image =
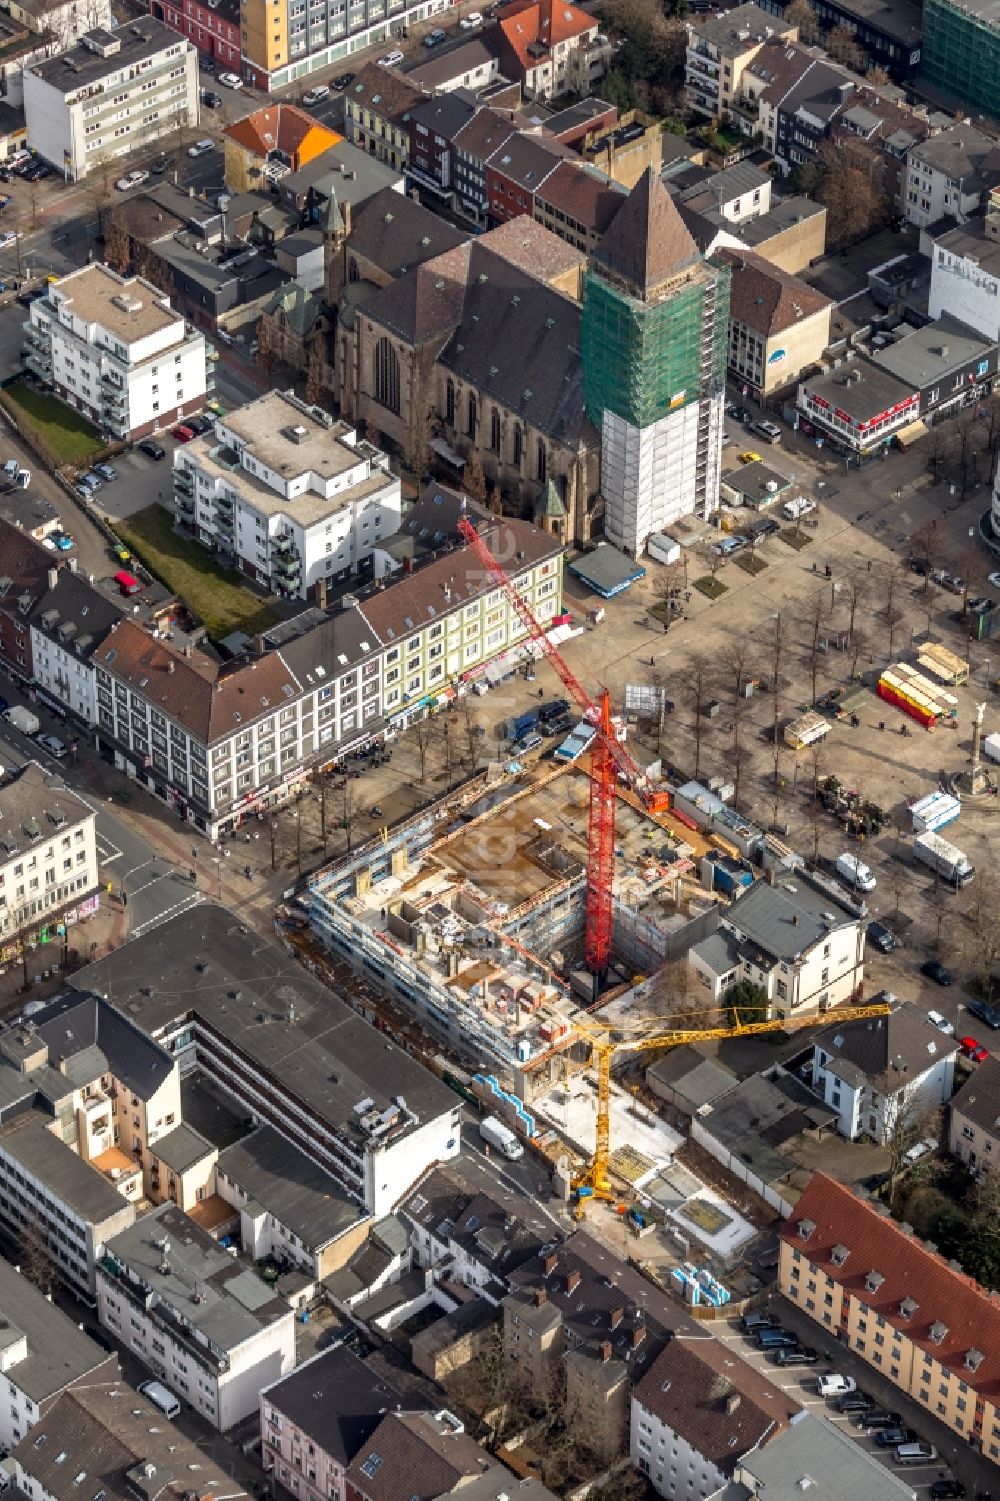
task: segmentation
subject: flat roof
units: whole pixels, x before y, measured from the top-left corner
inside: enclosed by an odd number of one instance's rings
[[[727,471],[721,476],[721,482],[744,495],[759,500],[776,497],[792,486],[792,479],[770,468],[762,461],[755,461]],[[769,488],[772,484],[777,487],[773,490]]]
[[[7,1367],[8,1379],[38,1405],[84,1377],[93,1378],[99,1367],[108,1365],[105,1377],[117,1374],[117,1359],[101,1348],[69,1317],[5,1259],[0,1258],[0,1343],[6,1349],[22,1335],[27,1341],[27,1356]]]
[[[85,37],[76,45],[30,66],[28,70],[65,95],[76,94],[89,85],[111,74],[125,71],[169,48],[173,48],[182,53],[191,53],[194,49],[177,31],[154,17],[145,15],[111,31],[99,27],[86,33],[95,46],[87,46]]]
[[[892,373],[867,360],[853,360],[847,364],[814,377],[806,377],[801,384],[811,393],[822,395],[833,408],[838,408],[856,421],[864,422],[902,402],[915,393],[917,387],[911,382],[905,382]],[[854,377],[849,385],[845,383],[845,376],[849,373]]]
[[[935,322],[913,332],[868,357],[877,364],[911,386],[922,387],[969,363],[996,355],[997,343],[982,336],[946,313]]]
[[[355,1201],[348,1199],[334,1179],[271,1126],[266,1125],[220,1152],[217,1169],[254,1199],[278,1221],[301,1239],[306,1250],[318,1251],[352,1227],[368,1217]]]
[[[0,1150],[21,1164],[24,1169],[82,1218],[97,1226],[124,1211],[133,1209],[129,1201],[112,1186],[97,1169],[91,1166],[49,1129],[45,1118],[35,1112],[17,1117],[0,1132]]]
[[[645,576],[646,569],[609,544],[602,542],[594,549],[569,564],[570,571],[602,596],[608,598],[621,592],[632,583]]]
[[[72,272],[49,286],[46,302],[58,307],[63,303],[72,314],[89,324],[98,324],[128,344],[175,325],[178,343],[184,339],[185,327],[183,316],[170,307],[168,298],[154,285],[140,277],[122,277],[101,263],[96,262]]]

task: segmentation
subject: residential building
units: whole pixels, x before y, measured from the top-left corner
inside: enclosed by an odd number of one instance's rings
[[[706,1501],[733,1478],[742,1456],[767,1446],[801,1409],[799,1403],[743,1361],[731,1359],[722,1343],[708,1333],[689,1336],[683,1333],[672,1338],[634,1386],[631,1399],[630,1458],[659,1496],[672,1499],[682,1494],[691,1501]]]
[[[49,284],[45,296],[31,302],[23,357],[27,368],[52,387],[58,396],[103,429],[126,442],[134,442],[203,409],[207,390],[206,342],[203,334],[188,325],[157,286],[139,276],[122,277],[101,262],[83,267]]]
[[[263,1388],[260,1394],[261,1461],[265,1472],[298,1495],[301,1501],[346,1501],[346,1474],[348,1467],[381,1423],[386,1413],[406,1405],[401,1394],[367,1367],[366,1363],[343,1343],[323,1350],[298,1366],[292,1373]]]
[[[705,262],[658,175],[648,168],[594,252],[585,280],[581,336],[585,411],[601,435],[601,479],[607,540],[634,557],[643,551],[647,537],[689,514],[705,517],[717,506],[728,329],[730,271]]]
[[[544,187],[567,152],[559,143],[543,136],[535,136],[519,131],[514,134],[486,160],[486,186],[489,223],[495,226],[522,215],[533,216],[535,191]]]
[[[865,926],[860,910],[839,899],[834,885],[798,869],[793,882],[757,880],[743,889],[721,913],[718,930],[689,951],[688,959],[699,984],[708,990],[714,1003],[724,999],[727,989],[741,979],[763,988],[774,1016],[825,1011],[860,996],[864,973]]]
[[[282,102],[254,112],[224,127],[225,183],[231,194],[259,190],[267,191],[278,178],[300,169],[342,141],[341,136],[298,107]]]
[[[598,43],[598,19],[568,0],[515,0],[503,7],[486,35],[497,56],[500,74],[519,84],[526,98],[547,101],[568,92],[586,95],[607,67],[608,48]]]
[[[485,224],[488,206],[486,162],[518,129],[511,112],[492,108],[484,108],[476,111],[466,123],[458,128],[452,138],[450,169],[454,185],[456,210],[475,224]]]
[[[405,187],[404,175],[361,147],[344,140],[298,170],[278,179],[276,186],[280,205],[299,214],[299,224],[316,224],[323,228],[337,226],[348,204],[355,211],[372,196],[388,187],[402,195]]]
[[[87,911],[98,890],[98,863],[95,835],[95,810],[83,798],[33,760],[0,783],[0,950],[11,959],[21,958],[27,971],[29,951],[68,932],[67,917],[72,909],[75,918],[81,906]]]
[[[890,7],[879,0],[816,0],[814,10],[824,34],[839,26],[847,26],[865,57],[862,73],[873,66],[883,67],[895,84],[901,84],[914,77],[920,68],[923,30],[921,7],[912,0],[899,0]],[[778,0],[759,0],[764,9],[777,16],[783,13]]]
[[[390,471],[387,457],[371,444],[359,440],[355,429],[317,406],[308,406],[291,392],[272,391],[216,420],[215,431],[177,448],[174,458],[174,495],[176,516],[207,546],[233,557],[239,570],[272,592],[303,600],[314,597],[325,585],[363,570],[380,538],[391,535],[399,523],[401,482]],[[398,367],[386,360],[376,368],[377,393],[386,405],[398,407],[402,398]]]
[[[870,461],[920,419],[921,396],[910,382],[901,380],[889,371],[869,361],[854,359],[816,376],[809,376],[799,385],[796,403],[802,420],[833,448],[859,463]]]
[[[766,400],[797,382],[803,370],[819,361],[829,343],[833,301],[803,281],[778,269],[761,256],[750,252],[721,249],[714,258],[731,268],[728,365],[732,378],[748,387],[757,400]]]
[[[430,1164],[458,1156],[462,1113],[451,1090],[382,1035],[374,1049],[371,1027],[304,970],[289,970],[284,948],[260,939],[250,953],[243,934],[224,909],[205,903],[197,909],[197,933],[187,914],[166,922],[73,976],[74,991],[112,993],[135,1027],[169,1054],[183,1073],[197,1066],[259,1123],[270,1125],[333,1177],[339,1188],[377,1217],[389,1212]],[[166,973],[177,976],[177,987],[158,990],[148,976]],[[262,1010],[273,1018],[266,1028],[257,1022]],[[206,987],[203,976],[210,971],[219,984]],[[281,974],[281,996],[275,994],[274,977]],[[241,1006],[233,1006],[232,991],[240,991]]]
[[[18,1491],[39,1501],[79,1501],[80,1494],[96,1496],[101,1488],[112,1501],[180,1501],[193,1490],[215,1501],[246,1501],[247,1493],[204,1449],[182,1433],[151,1402],[123,1381],[107,1381],[65,1392],[31,1434],[24,1437],[12,1453]]]
[[[821,1173],[815,1173],[780,1232],[779,1286],[781,1293],[814,1320],[826,1338],[835,1338],[992,1462],[1000,1459],[1000,1415],[997,1394],[1000,1371],[1000,1309],[992,1294],[915,1238],[910,1227],[894,1223],[881,1206],[857,1197],[850,1189]]]
[[[328,0],[310,7],[307,16],[305,0],[289,0],[276,17],[267,0],[249,0],[242,14],[243,77],[263,93],[275,93],[321,69],[349,63],[354,55],[376,45],[390,45],[410,28],[446,10],[446,0],[391,0],[387,9],[377,4],[354,8],[349,15],[339,0]]]
[[[448,206],[452,206],[454,199],[454,138],[460,129],[474,118],[481,106],[473,93],[465,87],[420,100],[408,111],[410,135],[408,174],[420,187]]]
[[[780,169],[787,174],[804,163],[815,159],[841,113],[854,102],[853,95],[860,82],[857,75],[807,52],[799,74],[786,90],[782,84],[768,86],[760,95],[760,127],[764,136],[766,149],[772,150]]]
[[[942,1034],[917,1007],[907,1001],[882,1018],[853,1022],[846,1016],[813,1037],[812,1087],[837,1114],[837,1130],[852,1141],[863,1134],[885,1144],[902,1130],[907,1130],[947,1102],[953,1090],[957,1041]]]
[[[6,1260],[0,1258],[0,1313],[3,1319],[4,1357],[0,1380],[0,1443],[9,1453],[27,1433],[46,1418],[63,1392],[121,1379],[118,1357],[100,1348],[76,1323]]]
[[[468,91],[473,95],[487,93],[492,97],[505,90],[515,96],[514,103],[520,103],[520,88],[501,78],[496,50],[488,34],[481,29],[459,43],[438,53],[433,52],[407,67],[407,78],[426,93],[439,99],[456,90]]]
[[[612,220],[627,199],[627,194],[621,186],[606,179],[602,173],[569,161],[560,161],[533,194],[534,219],[556,235],[585,254],[590,254],[610,227]]]
[[[493,1501],[496,1495],[516,1493],[525,1501],[553,1501],[552,1494],[535,1478],[518,1479],[503,1465],[497,1462],[465,1432],[463,1423],[446,1408],[435,1412],[398,1411],[385,1416],[345,1472],[347,1501],[395,1501],[407,1486],[428,1501],[459,1494],[468,1501]]]
[[[163,1204],[107,1242],[97,1272],[98,1315],[102,1323],[167,1385],[213,1426],[224,1431],[257,1410],[262,1387],[288,1373],[295,1366],[294,1309],[255,1272],[253,1263],[235,1258],[189,1216],[172,1204]]]
[[[799,31],[754,3],[747,3],[701,21],[688,23],[688,40],[685,67],[685,82],[688,99],[694,107],[715,118],[721,117],[740,94],[743,73],[752,63],[761,47],[770,39],[797,41]]]
[[[216,1177],[215,1170],[219,1155],[218,1148],[191,1126],[181,1121],[163,1134],[158,1133],[150,1148],[149,1198],[153,1203],[170,1201],[187,1213],[209,1197],[209,1189]]]
[[[831,127],[831,139],[850,165],[855,166],[868,177],[875,192],[896,216],[905,217],[907,209],[907,157],[909,152],[932,134],[930,111],[924,106],[909,107],[899,96],[898,90],[865,85],[856,87],[846,107],[835,117]]]
[[[920,398],[920,415],[925,423],[951,415],[982,400],[992,391],[998,368],[997,341],[977,333],[946,313],[934,322],[906,333],[869,356],[875,365],[892,373],[905,384],[916,389]]]
[[[150,14],[160,19],[191,42],[201,56],[222,70],[231,71],[242,77],[242,62],[239,0],[149,0]]]
[[[980,111],[995,118],[1000,112],[1000,11],[994,5],[982,5],[973,0],[927,0],[923,14],[923,51],[921,72],[924,79],[959,102],[964,109]]]
[[[81,181],[96,164],[149,147],[160,137],[199,123],[197,53],[187,40],[163,22],[149,15],[113,30],[91,29],[71,49],[30,65],[24,72],[24,108],[30,147],[68,179]]]
[[[935,235],[930,246],[931,262],[931,278],[927,312],[933,321],[947,314],[993,343],[1000,339],[1000,245],[989,233],[981,220],[973,220]]]
[[[692,166],[663,180],[677,203],[697,213],[715,216],[729,224],[738,225],[767,213],[771,207],[772,178],[751,162],[745,160],[725,169],[712,171]]]
[[[345,132],[349,141],[395,170],[405,171],[409,164],[410,140],[409,112],[426,98],[424,91],[394,69],[382,67],[373,62],[365,65],[344,93]]]
[[[978,1066],[950,1101],[948,1112],[948,1150],[976,1173],[992,1170],[994,1162],[1000,1162],[1000,1061],[991,1055]]]
[[[844,1497],[864,1496],[867,1501],[916,1501],[916,1492],[903,1474],[895,1474],[878,1455],[859,1444],[849,1430],[828,1420],[826,1416],[802,1410],[794,1415],[786,1428],[773,1436],[765,1446],[745,1454],[736,1466],[734,1491],[725,1490],[712,1501],[798,1501],[805,1480],[812,1501],[840,1501]]]
[[[73,724],[92,726],[96,715],[93,655],[110,631],[123,617],[122,605],[91,585],[87,576],[54,563],[52,554],[6,524],[2,530],[4,568],[11,570],[0,579],[0,594],[8,605],[9,667],[15,677],[31,685],[48,709]]]
[[[928,226],[945,217],[951,217],[960,223],[977,214],[984,204],[986,185],[982,174],[985,162],[997,148],[995,141],[965,122],[959,122],[911,147],[906,156],[906,191],[905,212],[908,221],[920,227]]]

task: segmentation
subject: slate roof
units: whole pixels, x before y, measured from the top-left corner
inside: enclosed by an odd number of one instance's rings
[[[733,928],[772,959],[789,960],[809,949],[828,932],[854,923],[858,920],[848,908],[838,903],[836,897],[824,887],[813,885],[807,874],[796,870],[792,891],[787,884],[771,884],[759,879],[740,893],[731,904],[725,915],[725,926]]]
[[[394,280],[413,268],[462,245],[468,236],[409,197],[386,188],[375,194],[353,215],[347,254],[355,254],[377,266]]]
[[[953,1268],[873,1204],[856,1196],[850,1189],[822,1173],[815,1173],[780,1231],[781,1239],[867,1307],[872,1317],[884,1319],[891,1328],[903,1331],[919,1350],[926,1352],[993,1405],[1000,1401],[1000,1300],[963,1273]]]
[[[521,126],[518,118],[491,108],[482,108],[455,134],[452,145],[472,159],[484,162],[501,143],[509,138]]]
[[[7,1365],[7,1379],[37,1405],[45,1403],[76,1382],[115,1378],[119,1373],[117,1356],[109,1354],[101,1348],[69,1317],[5,1259],[0,1257],[0,1317],[4,1322],[0,1335],[0,1345],[5,1348],[24,1336],[27,1342],[27,1355]]]
[[[28,761],[19,772],[13,773],[0,784],[0,856],[6,864],[8,850],[27,851],[34,838],[49,839],[60,829],[68,830],[93,816],[94,809],[63,782],[59,775],[48,771],[35,761]]]
[[[378,117],[397,124],[407,123],[411,109],[426,97],[424,91],[395,69],[380,66],[374,60],[362,67],[343,95],[345,105],[367,110]]]
[[[116,1078],[141,1099],[150,1100],[176,1066],[170,1054],[141,1030],[132,1020],[113,1008],[102,1006],[95,997],[69,992],[51,1003],[33,1017],[34,1035],[47,1045],[50,1066],[57,1067],[80,1052],[93,1047],[99,1048]]]
[[[959,122],[928,138],[910,151],[910,160],[924,164],[954,180],[960,181],[965,192],[974,192],[983,185],[979,174],[996,147],[996,142],[969,124]]]
[[[994,1137],[1000,1136],[1000,1058],[990,1054],[975,1070],[949,1103],[951,1111],[966,1118]]]
[[[848,1014],[814,1034],[812,1041],[828,1055],[824,1068],[854,1088],[876,1080],[882,1093],[892,1094],[915,1083],[923,1073],[957,1051],[957,1039],[947,1037],[927,1019],[926,1013],[907,1001],[884,1017],[852,1021]]]
[[[196,1494],[217,1501],[242,1501],[247,1493],[203,1451],[124,1381],[76,1388],[62,1395],[28,1432],[11,1453],[25,1471],[54,1501],[91,1501],[103,1491],[111,1501],[136,1501],[137,1493],[151,1501],[181,1501],[192,1493],[192,1467],[197,1473]],[[143,1464],[152,1466],[152,1475],[141,1470]]]
[[[784,93],[806,70],[814,59],[802,45],[773,37],[766,41],[748,66],[747,73],[766,82],[766,86],[760,97],[769,103],[777,103]]]
[[[467,242],[418,267],[388,286],[381,289],[359,307],[359,312],[417,346],[438,338],[443,339],[455,326],[460,318],[472,244]]]
[[[90,583],[85,573],[72,571],[36,540],[8,522],[0,520],[0,608],[16,615],[22,624],[27,621],[45,636],[74,651],[84,660],[90,659],[115,625],[125,618],[124,610]]]
[[[334,1345],[301,1364],[287,1376],[262,1390],[261,1397],[293,1424],[342,1467],[348,1466],[380,1424],[387,1412],[404,1406],[404,1399],[394,1387],[369,1370],[364,1361],[344,1345]]]
[[[679,216],[676,207],[658,175],[649,166],[613,220],[610,227],[594,251],[592,258],[596,265],[620,278],[640,295],[647,294],[687,267],[699,263],[701,259],[697,246]]]
[[[487,159],[487,169],[533,194],[541,188],[567,154],[567,149],[555,140],[518,131],[497,147]]]
[[[193,1167],[207,1155],[215,1151],[214,1145],[191,1126],[181,1122],[155,1141],[151,1147],[151,1154],[175,1172],[184,1173]]]
[[[446,1243],[453,1242],[494,1276],[505,1281],[513,1271],[538,1254],[542,1246],[560,1238],[549,1218],[541,1215],[527,1196],[504,1189],[497,1179],[478,1166],[473,1158],[465,1157],[445,1167],[432,1169],[413,1186],[397,1209],[406,1222]]]
[[[468,1434],[456,1432],[442,1417],[421,1413],[398,1413],[385,1416],[375,1431],[358,1452],[347,1471],[348,1486],[370,1501],[411,1501],[415,1494],[423,1501],[436,1501],[480,1473],[481,1464],[490,1465],[485,1452]]]
[[[29,1176],[43,1184],[52,1196],[66,1203],[75,1214],[97,1226],[131,1208],[129,1202],[103,1175],[48,1129],[53,1123],[52,1118],[33,1111],[17,1116],[0,1131],[0,1148],[5,1156],[19,1164]]]
[[[306,1251],[318,1252],[366,1215],[353,1200],[348,1199],[334,1179],[271,1126],[265,1124],[219,1154],[218,1169],[302,1241]]]
[[[730,1478],[743,1454],[768,1442],[802,1409],[800,1404],[709,1334],[690,1337],[682,1334],[669,1341],[634,1389],[634,1400],[668,1426],[719,1471]]]
[[[600,236],[604,234],[627,200],[627,193],[619,184],[609,182],[600,175],[572,162],[559,162],[556,169],[536,192],[536,199],[559,210],[586,230]]]
[[[697,175],[696,179],[680,187],[676,197],[681,202],[692,202],[705,194],[716,207],[757,191],[770,184],[771,177],[751,162],[745,161],[720,171],[707,172],[696,169]],[[701,207],[697,201],[691,204],[696,208]]]
[[[831,63],[814,58],[796,82],[778,99],[773,98],[774,86],[765,91],[771,102],[777,103],[780,110],[792,116],[802,107],[825,124],[833,119],[843,107],[853,102],[853,90],[858,81],[857,76]]]
[[[833,307],[832,300],[794,275],[784,271],[754,252],[721,248],[712,258],[731,267],[730,319],[760,334],[765,340],[783,332],[804,320]]]

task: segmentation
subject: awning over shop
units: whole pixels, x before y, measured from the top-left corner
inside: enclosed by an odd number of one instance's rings
[[[908,425],[895,434],[896,441],[901,448],[906,448],[919,439],[927,435],[928,431],[927,427],[923,420],[919,419]]]
[[[460,470],[464,469],[464,459],[442,437],[435,437],[431,443],[432,451],[453,469]]]

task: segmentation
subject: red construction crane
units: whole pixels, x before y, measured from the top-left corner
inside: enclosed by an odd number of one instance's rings
[[[596,703],[561,657],[532,610],[467,514],[459,519],[458,528],[487,571],[513,605],[533,641],[537,643],[586,718],[596,730],[590,749],[590,790],[585,952],[587,969],[600,979],[606,975],[610,963],[612,930],[612,890],[614,867],[617,782],[620,773],[649,811],[659,811],[668,806],[667,794],[650,786],[648,779],[618,738],[612,721],[609,692],[604,689]]]

